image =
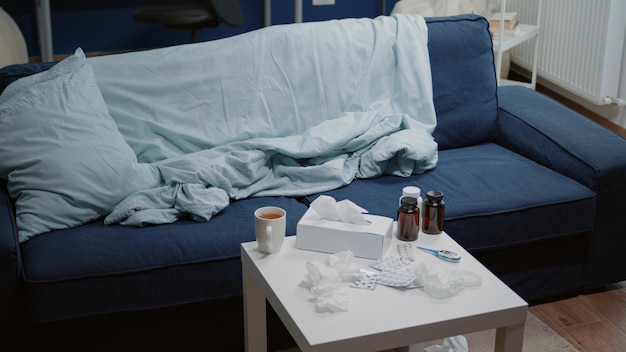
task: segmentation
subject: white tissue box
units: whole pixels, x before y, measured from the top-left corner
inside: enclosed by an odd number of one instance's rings
[[[357,257],[373,259],[379,259],[383,257],[391,242],[393,229],[393,219],[381,216],[366,214],[362,215],[371,223],[362,225],[322,219],[310,207],[297,224],[296,247],[300,249],[331,253],[337,253],[342,251],[349,250]]]

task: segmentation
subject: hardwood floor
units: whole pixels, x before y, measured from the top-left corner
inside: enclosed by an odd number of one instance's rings
[[[582,352],[622,352],[626,350],[626,281],[608,286],[602,291],[584,294],[576,297],[548,303],[531,306],[529,310],[566,340]]]
[[[548,303],[531,306],[529,310],[540,319],[581,352],[621,352],[626,351],[626,280],[606,287],[595,292],[583,294],[576,297]],[[555,99],[626,138],[626,129],[611,122],[601,117],[573,102],[538,85],[537,90]]]

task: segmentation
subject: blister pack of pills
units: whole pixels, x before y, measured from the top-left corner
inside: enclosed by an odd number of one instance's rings
[[[370,266],[378,270],[384,271],[387,270],[393,270],[401,268],[406,266],[410,264],[410,260],[396,256],[388,256],[377,260],[370,264]]]
[[[373,290],[377,287],[377,281],[378,273],[376,273],[361,269],[360,274],[353,279],[350,285],[350,287],[362,289],[366,289]]]
[[[414,261],[415,257],[413,252],[413,248],[411,244],[412,243],[400,243],[397,245],[397,249],[400,257],[406,259],[410,261]]]
[[[414,270],[406,268],[402,268],[394,270],[387,271],[383,271],[376,276],[376,282],[382,285],[394,287],[416,287],[414,283],[417,277]]]

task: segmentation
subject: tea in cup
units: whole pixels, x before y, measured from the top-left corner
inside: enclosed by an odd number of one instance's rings
[[[260,251],[269,254],[280,252],[286,233],[286,211],[281,208],[273,206],[267,206],[258,209],[254,212],[255,222],[255,234],[257,243]]]

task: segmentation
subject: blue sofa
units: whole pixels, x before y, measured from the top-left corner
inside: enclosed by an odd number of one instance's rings
[[[67,350],[110,350],[122,345],[156,350],[183,349],[223,342],[235,350],[243,348],[240,243],[255,240],[251,212],[262,205],[277,205],[288,212],[287,234],[295,235],[296,223],[319,193],[354,201],[374,214],[395,217],[397,200],[403,186],[416,185],[424,191],[442,190],[446,204],[444,229],[526,300],[532,303],[580,294],[583,290],[626,279],[626,268],[621,259],[626,250],[626,140],[538,92],[517,86],[497,87],[491,39],[486,19],[471,15],[427,19],[429,50],[437,125],[433,135],[438,145],[438,162],[435,169],[408,177],[388,176],[355,180],[341,188],[300,197],[253,197],[234,201],[207,223],[183,219],[170,224],[144,227],[104,225],[102,218],[70,229],[57,230],[18,243],[14,203],[7,191],[7,180],[0,181],[0,331],[3,345],[26,350],[52,347]],[[19,78],[50,68],[53,64],[26,64],[1,69],[2,88]],[[274,348],[289,344],[281,325],[271,320],[270,342]]]

